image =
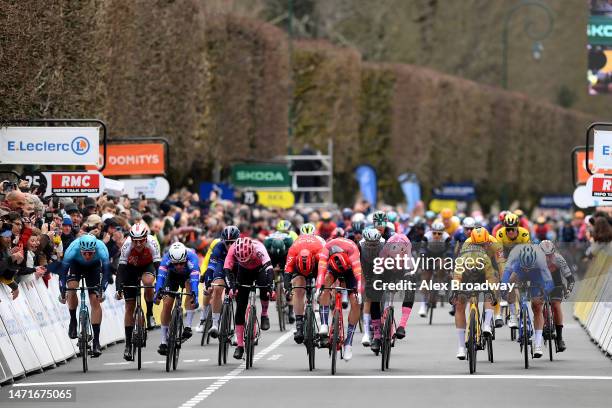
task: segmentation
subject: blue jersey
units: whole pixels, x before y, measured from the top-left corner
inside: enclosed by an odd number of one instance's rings
[[[108,249],[102,240],[97,239],[96,242],[95,254],[90,261],[86,261],[81,254],[80,246],[81,236],[72,242],[64,253],[64,257],[62,261],[60,272],[60,283],[63,288],[65,285],[65,274],[70,267],[96,267],[102,264],[103,271],[102,288],[105,289],[110,275],[110,261]]]
[[[183,271],[180,272],[176,270],[175,265],[171,263],[168,253],[164,254],[159,267],[155,288],[156,295],[164,286],[168,276],[170,273],[184,276],[185,281],[189,276],[190,282],[191,290],[195,295],[195,302],[198,303],[198,295],[199,275],[200,269],[199,264],[199,260],[196,253],[192,250],[188,248],[187,253],[187,258],[186,265]]]
[[[519,259],[516,259],[507,263],[502,279],[502,283],[508,283],[512,274],[515,273],[519,280],[522,282],[530,281],[530,285],[533,287],[532,292],[532,296],[540,296],[541,293],[538,287],[542,287],[547,294],[554,288],[554,283],[548,267],[545,263],[543,265],[538,261],[534,267],[526,269],[520,267]]]
[[[228,250],[225,244],[221,241],[218,241],[212,250],[209,260],[207,268],[205,273],[205,277],[207,281],[214,279],[215,276],[221,276],[223,273],[223,268],[226,256],[227,256]]]

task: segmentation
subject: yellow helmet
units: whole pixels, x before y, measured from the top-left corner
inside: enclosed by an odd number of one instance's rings
[[[516,214],[510,213],[509,213],[505,215],[503,226],[509,228],[514,228],[518,227],[519,223],[519,218]]]
[[[470,236],[472,243],[476,244],[480,244],[485,243],[489,241],[489,236],[490,236],[487,230],[483,227],[478,227],[473,229],[470,235]]]
[[[452,210],[448,208],[445,208],[441,210],[440,215],[442,219],[449,219],[453,216],[453,212]]]

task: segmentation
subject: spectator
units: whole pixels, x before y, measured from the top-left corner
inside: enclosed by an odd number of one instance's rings
[[[26,195],[18,190],[9,192],[5,197],[5,200],[0,203],[0,217],[4,216],[9,212],[17,212],[21,215],[26,204]]]
[[[0,283],[5,283],[11,290],[13,300],[18,296],[19,292],[18,285],[14,279],[18,271],[18,264],[22,262],[24,258],[23,251],[18,247],[11,248],[12,226],[11,224],[3,223],[2,227],[0,227]]]

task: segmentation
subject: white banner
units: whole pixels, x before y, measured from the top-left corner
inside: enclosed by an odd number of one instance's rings
[[[97,164],[99,152],[99,127],[1,127],[0,132],[0,163],[6,164],[57,165],[84,165]]]
[[[594,167],[605,169],[612,169],[612,131],[594,130],[594,146],[593,157]]]
[[[170,190],[169,182],[164,177],[154,177],[156,178],[138,179],[122,179],[124,186],[124,191],[130,199],[138,199],[143,193],[147,199],[155,199],[162,202],[169,194]]]

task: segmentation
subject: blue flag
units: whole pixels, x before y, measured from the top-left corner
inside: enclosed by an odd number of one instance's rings
[[[366,165],[361,165],[356,168],[355,172],[355,176],[358,182],[360,187],[360,191],[363,197],[374,207],[376,206],[377,198],[377,179],[376,172],[372,166]]]
[[[398,181],[404,194],[406,200],[407,206],[407,212],[412,212],[415,207],[417,202],[421,200],[421,191],[419,182],[416,174],[412,173],[403,173],[398,177]]]

